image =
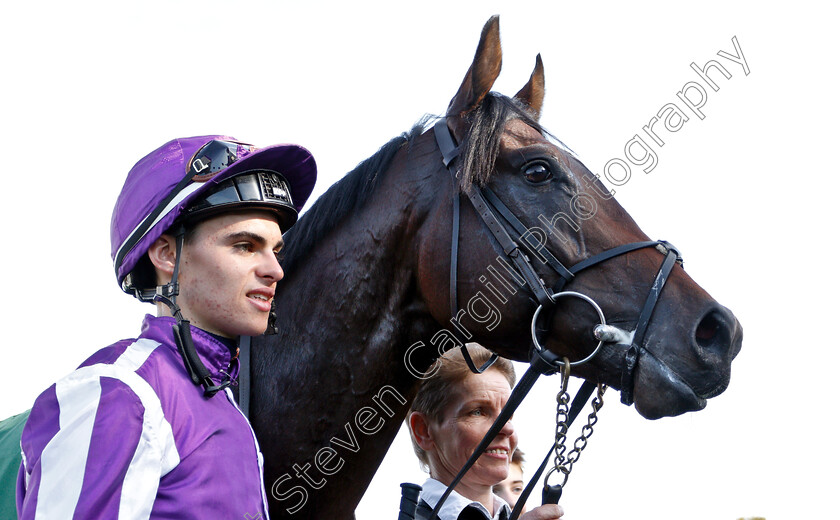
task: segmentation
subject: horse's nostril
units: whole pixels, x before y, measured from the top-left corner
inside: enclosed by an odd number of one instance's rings
[[[725,317],[717,310],[710,310],[703,318],[698,325],[695,332],[695,336],[697,344],[701,349],[708,350],[717,350],[722,354],[727,352],[731,343],[731,339],[725,321]]]
[[[711,315],[707,315],[699,324],[696,331],[696,338],[699,345],[705,347],[709,346],[715,337],[717,332],[719,329],[719,323]]]

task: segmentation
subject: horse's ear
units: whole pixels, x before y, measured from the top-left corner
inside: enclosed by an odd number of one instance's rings
[[[535,67],[527,83],[514,97],[530,107],[536,119],[539,120],[542,108],[545,92],[545,80],[543,64],[539,53],[536,58],[536,62]]]
[[[495,15],[488,20],[483,29],[473,62],[466,74],[458,91],[451,101],[448,110],[448,115],[452,116],[465,114],[476,108],[488,93],[500,73],[502,56],[501,49],[499,26],[499,16]]]

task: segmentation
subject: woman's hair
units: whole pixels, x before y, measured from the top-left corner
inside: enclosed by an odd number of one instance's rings
[[[426,374],[427,378],[423,381],[415,398],[408,411],[406,418],[406,424],[411,413],[416,411],[422,413],[428,420],[438,424],[441,423],[443,411],[450,405],[455,394],[453,387],[461,383],[471,372],[459,348],[453,348],[442,355]],[[499,357],[488,370],[495,370],[501,373],[509,383],[512,389],[515,384],[516,377],[513,365],[509,360]],[[476,366],[481,366],[494,354],[477,343],[467,343],[467,349]],[[418,445],[409,426],[414,451],[425,471],[429,471],[429,462],[427,453]]]

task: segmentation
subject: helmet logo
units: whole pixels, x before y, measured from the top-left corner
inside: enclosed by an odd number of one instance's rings
[[[210,168],[210,162],[209,158],[205,157],[197,158],[193,161],[191,166],[191,170],[198,174],[204,171],[205,169]]]
[[[193,174],[192,180],[195,182],[205,182],[211,178],[216,173],[215,169],[211,168],[212,164],[210,158],[206,157],[195,158],[191,164],[190,170]]]
[[[287,182],[282,176],[271,170],[268,170],[259,172],[259,179],[262,186],[262,190],[265,195],[270,198],[282,201],[288,204],[292,202]]]

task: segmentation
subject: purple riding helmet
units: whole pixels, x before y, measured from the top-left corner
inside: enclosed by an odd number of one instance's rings
[[[205,386],[205,393],[211,395],[225,386],[213,387],[206,369],[195,354],[188,321],[184,319],[176,303],[178,268],[186,223],[196,222],[218,213],[247,209],[263,209],[274,213],[283,232],[294,224],[300,211],[314,188],[317,172],[314,159],[308,150],[295,144],[281,144],[258,149],[253,146],[225,136],[201,136],[172,140],[143,158],[131,169],[114,208],[111,224],[111,254],[118,282],[124,291],[146,302],[162,302],[169,306],[178,323],[173,333],[193,382]],[[152,266],[146,254],[149,247],[165,232],[177,237],[177,251],[174,274],[169,284],[157,287]]]

